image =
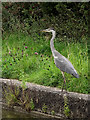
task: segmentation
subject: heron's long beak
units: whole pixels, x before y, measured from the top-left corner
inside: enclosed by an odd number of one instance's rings
[[[41,30],[41,32],[48,32],[45,30]]]

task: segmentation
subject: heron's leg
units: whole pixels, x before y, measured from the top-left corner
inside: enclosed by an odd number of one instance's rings
[[[66,89],[66,82],[64,74],[65,73],[61,71],[62,74],[64,79],[64,83],[62,88],[62,92],[65,84],[65,91]]]

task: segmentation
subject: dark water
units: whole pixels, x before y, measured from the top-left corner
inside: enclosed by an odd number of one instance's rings
[[[52,118],[40,115],[36,115],[31,113],[27,114],[29,113],[25,114],[27,113],[20,113],[15,111],[3,109],[2,112],[2,120],[59,120],[61,119]]]
[[[30,114],[21,113],[14,111],[3,109],[2,112],[2,118],[36,118]]]

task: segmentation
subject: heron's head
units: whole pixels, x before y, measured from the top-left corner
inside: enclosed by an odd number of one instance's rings
[[[49,29],[42,30],[42,32],[51,32],[55,31],[51,28],[47,28]]]

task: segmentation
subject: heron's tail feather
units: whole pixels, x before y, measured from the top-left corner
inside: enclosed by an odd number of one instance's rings
[[[79,76],[77,73],[75,74],[72,75],[76,78],[79,78]]]

